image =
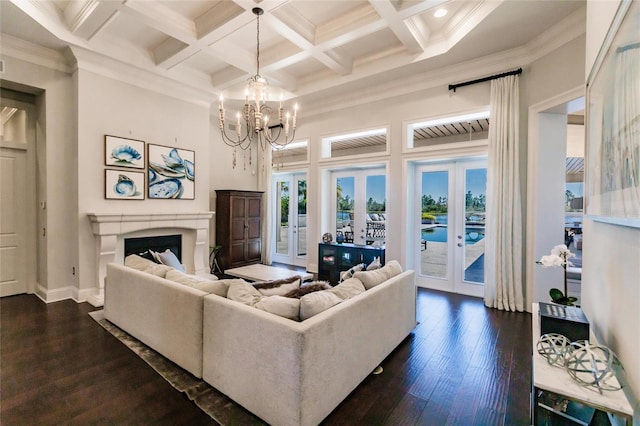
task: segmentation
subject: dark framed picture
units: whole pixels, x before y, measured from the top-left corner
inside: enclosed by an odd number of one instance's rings
[[[145,176],[144,171],[119,170],[105,169],[105,199],[137,200],[144,200]]]
[[[105,135],[105,165],[130,168],[144,169],[145,165],[145,141],[131,139],[108,135]]]
[[[640,33],[637,28],[640,21],[640,2],[625,0],[621,3],[587,80],[587,169],[586,214],[593,220],[614,224],[633,227],[640,227],[640,92]]]
[[[148,170],[148,199],[195,199],[195,152],[190,150],[176,148],[152,144],[147,144]]]

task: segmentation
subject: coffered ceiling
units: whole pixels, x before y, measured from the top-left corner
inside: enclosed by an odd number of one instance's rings
[[[517,48],[530,46],[550,31],[560,32],[567,26],[584,19],[584,0],[472,0],[261,0],[180,0],[59,0],[47,1],[25,0],[1,0],[1,29],[3,34],[60,51],[69,46],[76,57],[82,53],[117,61],[209,93],[214,100],[220,92],[227,97],[242,98],[246,79],[256,73],[256,18],[251,9],[259,5],[266,12],[260,18],[260,74],[266,78],[278,96],[282,90],[285,98],[304,98],[378,84]],[[445,8],[448,13],[442,18],[433,17],[438,8]]]

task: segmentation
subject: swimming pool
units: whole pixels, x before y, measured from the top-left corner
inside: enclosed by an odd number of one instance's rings
[[[445,226],[438,226],[428,229],[421,229],[421,239],[423,240],[435,242],[447,242],[447,232],[448,228]],[[484,237],[484,228],[466,227],[465,230],[465,244],[473,244],[483,239]]]

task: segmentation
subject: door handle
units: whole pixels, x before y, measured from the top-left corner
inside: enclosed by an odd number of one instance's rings
[[[457,243],[458,248],[459,247],[463,247],[463,244],[461,243]]]

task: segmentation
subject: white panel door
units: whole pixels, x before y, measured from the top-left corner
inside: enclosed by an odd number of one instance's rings
[[[26,273],[26,236],[25,211],[27,206],[26,181],[26,150],[4,148],[0,148],[0,297],[27,292]]]

